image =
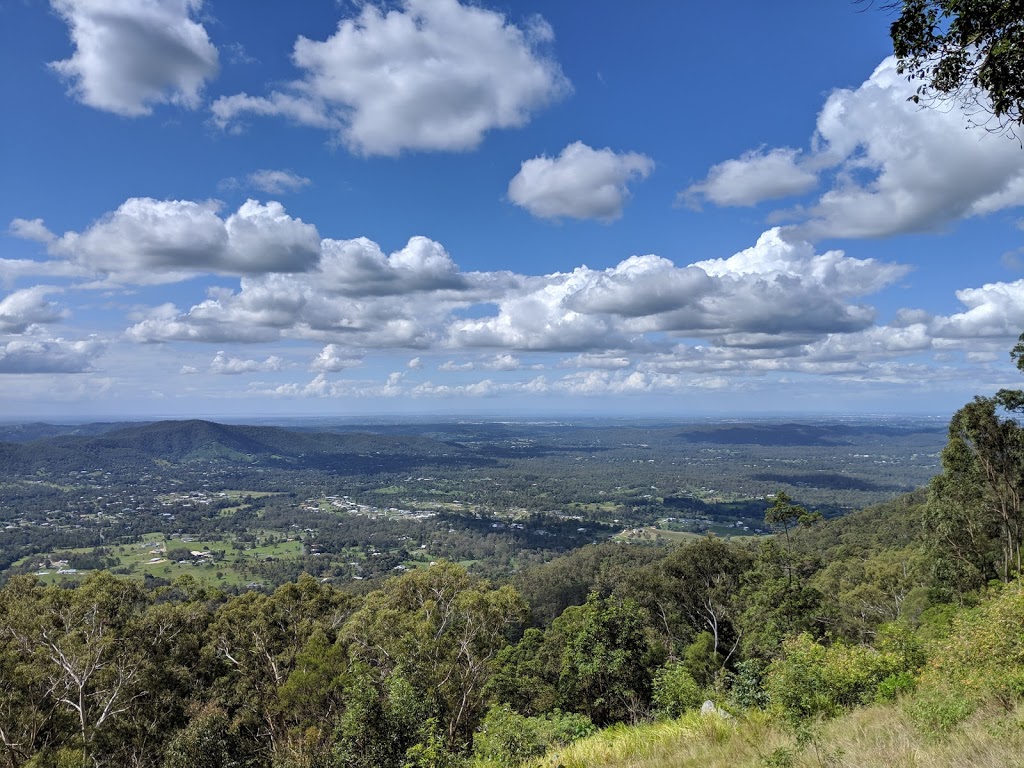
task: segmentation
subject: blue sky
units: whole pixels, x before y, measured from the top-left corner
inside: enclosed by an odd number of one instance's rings
[[[1016,140],[972,127],[958,104],[922,111],[906,101],[912,89],[890,61],[887,12],[851,2],[705,3],[520,2],[460,4],[454,0],[410,0],[383,5],[355,2],[249,3],[190,0],[4,0],[0,5],[1,98],[0,157],[0,418],[444,414],[948,413],[975,394],[1019,383],[1006,354],[1024,327],[1024,152]]]

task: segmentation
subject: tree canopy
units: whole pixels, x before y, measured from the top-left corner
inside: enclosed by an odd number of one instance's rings
[[[891,4],[900,10],[900,15],[891,25],[890,32],[900,71],[920,83],[912,100],[918,104],[951,98],[962,103],[976,123],[1013,132],[1024,120],[1024,6],[1019,0],[902,0]],[[976,119],[979,115],[985,115],[983,122]]]

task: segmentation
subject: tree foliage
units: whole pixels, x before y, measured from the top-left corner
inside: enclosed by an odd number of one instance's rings
[[[898,71],[921,83],[912,99],[918,103],[939,99],[952,98],[963,104],[971,115],[987,114],[994,118],[999,128],[1018,128],[1024,117],[1024,7],[1016,0],[903,0],[894,4],[901,12],[890,28],[895,55],[899,58]]]

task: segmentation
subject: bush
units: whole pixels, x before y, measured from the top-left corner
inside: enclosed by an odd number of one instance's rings
[[[1010,710],[1024,697],[1024,591],[1019,581],[1008,585],[996,587],[991,597],[976,607],[961,612],[950,620],[948,634],[935,640],[933,653],[921,676],[918,695],[907,706],[908,713],[919,727],[928,732],[942,734],[968,717],[984,702],[995,702]]]
[[[496,706],[489,710],[473,741],[473,754],[477,759],[502,768],[511,768],[532,757],[543,755],[549,748],[564,746],[593,733],[595,729],[588,717],[578,714],[555,712],[543,716],[527,717],[515,712],[506,705]]]
[[[755,708],[764,709],[769,705],[770,697],[764,687],[764,679],[766,672],[766,664],[758,659],[750,659],[737,664],[734,672],[729,677],[730,686],[729,695],[731,701],[740,708],[747,709]]]
[[[833,717],[845,709],[869,702],[877,697],[882,682],[904,672],[909,672],[913,662],[900,652],[891,650],[881,651],[869,647],[838,644],[828,647],[821,646],[808,635],[802,635],[789,641],[784,645],[782,657],[772,662],[768,671],[767,686],[773,706],[779,708],[782,714],[793,723],[816,717]]]
[[[906,710],[916,726],[925,732],[935,735],[946,734],[954,727],[972,715],[979,705],[961,692],[952,690],[947,687],[929,687],[908,700]]]
[[[876,700],[881,701],[891,701],[904,694],[909,693],[915,690],[917,682],[915,675],[909,671],[903,671],[890,676],[879,682],[876,694]]]
[[[674,719],[678,717],[688,710],[700,707],[704,699],[703,693],[684,663],[674,662],[656,671],[653,681],[653,702],[659,715]]]

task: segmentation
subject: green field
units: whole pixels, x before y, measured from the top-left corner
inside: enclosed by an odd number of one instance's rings
[[[246,565],[268,558],[283,559],[298,557],[302,552],[302,542],[297,540],[266,542],[268,531],[254,531],[257,544],[241,543],[234,540],[212,539],[207,540],[190,537],[166,537],[161,534],[150,534],[142,537],[140,542],[108,548],[109,554],[116,562],[111,569],[120,575],[141,580],[148,576],[173,580],[186,574],[205,584],[225,586],[244,585],[255,580],[246,571]],[[57,572],[62,568],[56,566],[36,571],[36,575],[46,584],[81,578],[90,572],[86,570],[63,574]],[[22,559],[19,564],[33,563],[76,555],[86,555],[93,552],[92,547],[32,555]],[[190,557],[186,560],[169,560],[166,552],[183,549],[198,552],[210,552],[209,556]]]

